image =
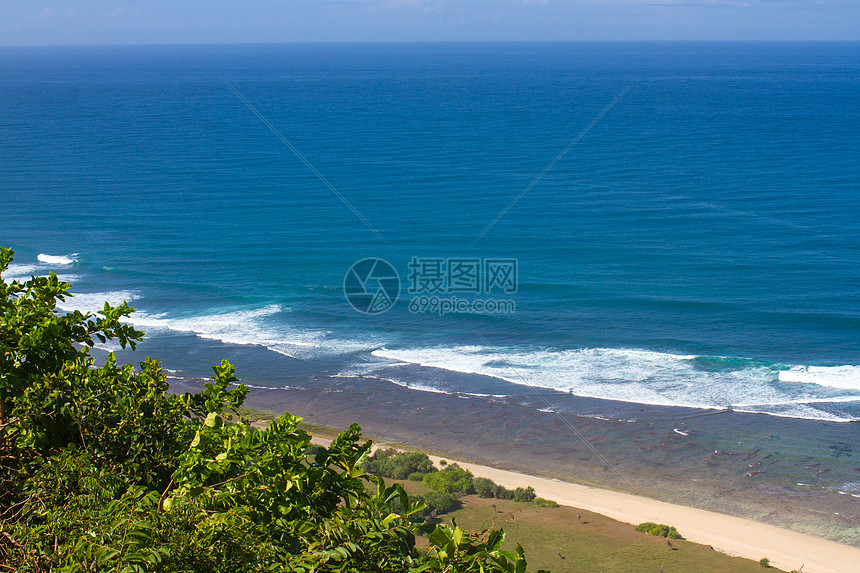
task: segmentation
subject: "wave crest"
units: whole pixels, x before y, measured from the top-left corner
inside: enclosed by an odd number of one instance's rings
[[[820,386],[840,389],[860,391],[860,366],[843,365],[830,367],[812,366],[796,366],[784,371],[779,372],[779,380],[783,382],[790,382],[808,384],[814,384]]]
[[[42,263],[48,265],[70,265],[75,263],[78,261],[74,257],[78,253],[73,253],[69,255],[50,255],[42,253],[37,255],[37,260]]]
[[[457,372],[489,376],[515,384],[567,392],[579,396],[654,405],[717,409],[733,409],[781,416],[840,421],[853,420],[851,416],[833,412],[821,406],[860,401],[860,388],[846,384],[816,391],[812,388],[792,388],[780,383],[785,366],[744,359],[721,360],[717,357],[700,357],[634,349],[592,348],[569,350],[492,349],[474,346],[394,349],[381,348],[372,354],[378,358]],[[721,363],[721,368],[701,367],[702,363]],[[819,367],[805,367],[806,371],[819,372]],[[841,367],[855,373],[858,367]]]

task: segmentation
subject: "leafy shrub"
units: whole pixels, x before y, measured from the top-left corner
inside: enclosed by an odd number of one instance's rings
[[[683,539],[674,526],[670,526],[663,524],[659,524],[652,522],[644,522],[636,527],[636,530],[651,535],[665,537],[671,539]]]
[[[514,491],[506,488],[500,485],[496,485],[495,498],[506,500],[513,500],[514,495]]]
[[[540,497],[536,497],[533,501],[534,505],[538,507],[551,508],[558,508],[559,504],[554,501],[545,499]]]
[[[448,493],[436,491],[429,491],[419,498],[426,506],[425,515],[429,515],[431,512],[437,515],[448,513],[458,508],[460,504],[456,498]]]
[[[409,473],[408,480],[410,481],[421,482],[426,474],[424,473],[418,472],[414,472],[410,474]]]
[[[496,490],[498,486],[491,479],[480,477],[472,478],[472,485],[475,492],[480,498],[491,498],[495,497]]]
[[[487,478],[478,477],[472,479],[472,489],[479,497],[486,498],[496,498],[506,500],[512,500],[518,502],[531,502],[537,500],[534,489],[530,486],[525,488],[519,487],[513,490],[509,490]],[[554,505],[543,505],[543,507],[558,507],[558,503]],[[543,504],[555,503],[542,500]]]
[[[450,494],[454,496],[460,496],[474,492],[472,484],[473,474],[467,470],[461,468],[456,464],[451,464],[439,471],[424,475],[423,484],[429,489]]]
[[[392,448],[382,450],[378,450],[364,462],[364,469],[369,473],[380,476],[400,480],[407,479],[411,474],[416,473],[426,474],[436,470],[426,454],[418,452],[399,452]]]
[[[517,502],[530,502],[534,500],[536,496],[534,490],[530,485],[526,488],[518,487],[513,492],[513,500]]]
[[[759,562],[759,566],[762,568],[770,568],[770,563],[768,558],[762,558]]]

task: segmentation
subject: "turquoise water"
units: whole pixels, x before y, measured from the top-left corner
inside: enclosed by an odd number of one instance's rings
[[[860,44],[585,43],[581,44],[405,44],[0,48],[0,242],[18,251],[6,279],[54,270],[73,282],[79,295],[64,306],[94,309],[104,300],[129,300],[148,339],[140,350],[157,356],[179,375],[198,376],[225,356],[251,384],[274,387],[296,384],[310,376],[372,376],[420,390],[494,396],[522,396],[529,386],[636,403],[745,411],[842,422],[860,418],[860,161]],[[514,301],[514,313],[410,313],[410,262],[413,258],[516,259],[516,292],[457,296]],[[400,298],[388,311],[368,316],[354,310],[343,294],[344,277],[352,264],[369,256],[387,260],[401,277]],[[302,155],[304,162],[232,91],[231,86]],[[527,192],[482,236],[487,226],[526,188]]]

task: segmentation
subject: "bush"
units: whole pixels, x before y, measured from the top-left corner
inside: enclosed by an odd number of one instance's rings
[[[445,467],[445,469],[424,475],[423,484],[429,489],[450,494],[457,497],[474,492],[472,482],[473,474],[467,470],[462,469],[456,464],[452,464]]]
[[[418,472],[414,472],[410,474],[409,473],[408,480],[410,481],[421,482],[426,474],[424,473]]]
[[[533,488],[530,486],[526,488],[518,487],[513,492],[513,500],[517,502],[530,502],[535,499],[536,495]]]
[[[478,477],[472,479],[472,485],[475,492],[480,498],[494,498],[498,485],[488,478]]]
[[[426,506],[425,515],[429,515],[432,513],[438,515],[448,513],[458,508],[460,504],[455,497],[447,493],[435,491],[429,491],[418,499],[424,502]]]
[[[540,497],[536,497],[533,502],[536,506],[540,507],[549,508],[558,508],[559,504],[554,501],[545,499]]]
[[[506,500],[513,500],[513,496],[514,494],[513,490],[509,490],[501,485],[496,485],[495,498]]]
[[[644,522],[636,527],[636,530],[651,535],[663,537],[671,539],[683,539],[674,526],[670,526],[663,524],[659,524],[652,522]]]
[[[767,558],[762,558],[759,562],[759,566],[762,568],[770,568],[769,559]]]
[[[432,463],[426,454],[418,452],[399,452],[392,448],[378,450],[364,462],[363,468],[369,473],[384,477],[401,480],[407,479],[411,474],[416,473],[424,474],[436,471]]]

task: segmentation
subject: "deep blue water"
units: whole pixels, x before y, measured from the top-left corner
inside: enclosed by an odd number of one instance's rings
[[[720,43],[533,44],[391,44],[25,48],[0,48],[0,243],[16,248],[16,266],[3,274],[7,279],[53,270],[71,279],[80,295],[64,305],[92,309],[105,299],[130,301],[149,340],[141,349],[187,375],[202,375],[221,356],[236,362],[241,376],[259,385],[291,384],[309,375],[371,375],[427,390],[500,395],[523,393],[528,385],[641,403],[747,410],[795,417],[842,420],[860,417],[860,160],[860,44]],[[517,292],[481,294],[480,298],[513,300],[515,313],[419,315],[409,311],[411,258],[517,259]],[[368,256],[389,260],[401,278],[400,300],[387,312],[369,316],[352,309],[343,293],[344,276],[353,263]],[[474,239],[626,88],[630,88],[479,240]],[[373,231],[229,88],[233,86],[377,232]]]

